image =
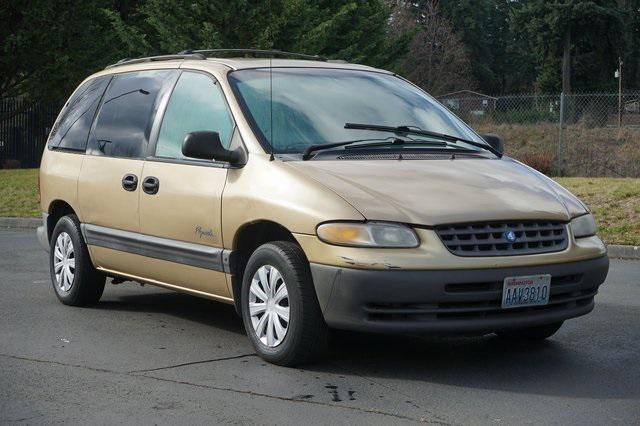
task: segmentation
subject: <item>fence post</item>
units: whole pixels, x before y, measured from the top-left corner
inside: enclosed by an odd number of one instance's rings
[[[559,129],[559,137],[557,151],[557,176],[562,176],[562,167],[563,145],[564,116],[565,102],[565,97],[564,92],[561,92],[560,97],[560,106]]]

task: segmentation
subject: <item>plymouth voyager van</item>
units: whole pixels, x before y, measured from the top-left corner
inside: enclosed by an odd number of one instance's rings
[[[608,271],[608,257],[588,208],[559,184],[504,154],[501,140],[493,135],[481,136],[415,85],[389,71],[295,54],[260,52],[207,50],[121,61],[83,80],[65,105],[51,131],[39,171],[43,225],[37,230],[40,241],[49,251],[53,289],[62,303],[75,306],[97,303],[109,277],[113,283],[135,280],[235,305],[256,352],[270,362],[288,366],[303,363],[322,353],[332,329],[390,333],[436,333],[495,334],[508,339],[545,339],[557,331],[565,320],[586,314],[594,308],[594,298]]]

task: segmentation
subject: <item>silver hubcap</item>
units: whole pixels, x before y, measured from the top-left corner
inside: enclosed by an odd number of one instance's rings
[[[269,347],[275,347],[282,343],[287,333],[289,322],[289,301],[287,287],[280,273],[274,266],[264,265],[257,270],[252,279],[249,294],[249,313],[255,334],[263,344]]]
[[[54,256],[54,271],[56,282],[56,284],[61,291],[66,292],[70,291],[73,284],[75,269],[75,256],[73,244],[71,238],[66,232],[62,232],[58,236],[55,244],[53,256]]]

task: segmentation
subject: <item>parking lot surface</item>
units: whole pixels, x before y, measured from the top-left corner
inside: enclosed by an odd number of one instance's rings
[[[343,333],[337,336],[331,355],[323,362],[294,370],[270,365],[255,356],[244,334],[241,322],[230,306],[131,282],[115,286],[107,284],[101,303],[92,308],[71,308],[58,303],[51,287],[46,253],[40,249],[33,232],[0,231],[0,422],[48,423],[57,422],[104,424],[120,423],[167,424],[237,423],[284,424],[330,424],[341,423],[378,424],[423,422],[442,424],[628,424],[640,422],[640,262],[612,261],[608,279],[601,289],[594,312],[585,317],[567,322],[553,338],[543,343],[506,343],[492,336],[470,338],[392,337]]]

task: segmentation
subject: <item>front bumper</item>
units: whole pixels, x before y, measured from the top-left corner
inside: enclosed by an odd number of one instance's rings
[[[609,264],[607,255],[593,259],[568,263],[532,266],[486,269],[448,270],[365,270],[310,264],[317,295],[326,322],[332,328],[389,333],[408,332],[423,332],[452,334],[461,333],[476,334],[548,324],[587,314],[594,308],[594,297],[607,275]],[[505,277],[533,275],[538,274],[552,274],[549,305],[505,310],[501,309],[502,284]]]

